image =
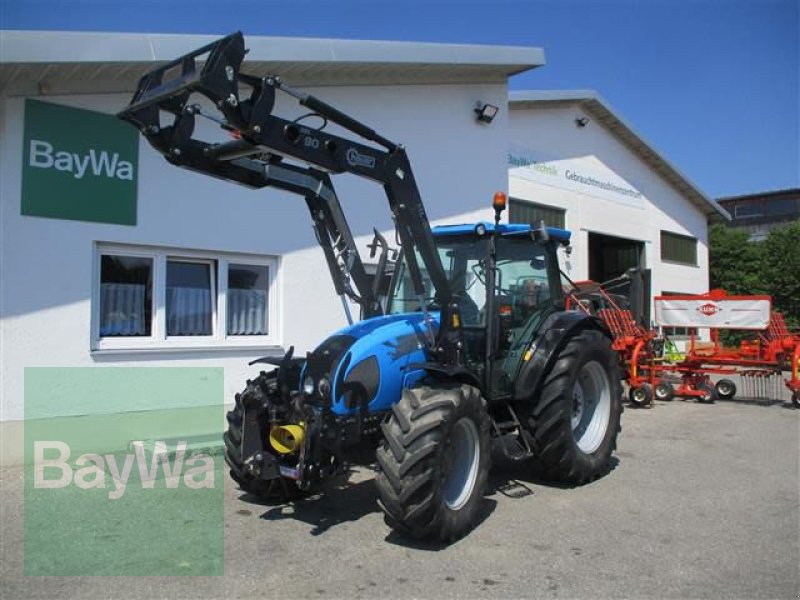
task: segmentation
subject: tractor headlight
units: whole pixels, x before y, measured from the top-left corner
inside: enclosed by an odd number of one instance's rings
[[[315,388],[313,378],[310,376],[306,376],[304,379],[302,388],[304,393],[307,395],[312,395]]]
[[[331,385],[329,379],[326,377],[322,377],[318,383],[317,390],[320,396],[324,398],[328,397],[331,391]]]

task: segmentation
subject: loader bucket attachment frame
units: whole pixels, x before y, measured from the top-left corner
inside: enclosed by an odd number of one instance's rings
[[[273,76],[257,77],[240,72],[246,51],[242,32],[237,32],[149,71],[141,78],[130,105],[118,113],[118,117],[134,125],[171,164],[255,188],[270,186],[304,196],[336,288],[350,319],[346,296],[360,305],[365,318],[383,313],[328,174],[349,173],[379,183],[385,191],[416,297],[425,298],[425,278],[430,280],[442,314],[436,334],[421,299],[429,329],[429,349],[432,360],[452,366],[463,365],[459,311],[438,253],[429,222],[405,149],[357,120],[313,96],[292,88]],[[370,144],[325,132],[324,126],[313,129],[302,123],[303,117],[288,121],[272,114],[277,90],[287,94],[326,122],[331,121]],[[234,135],[235,140],[215,144],[194,138],[196,117],[209,118]],[[191,100],[193,94],[203,95],[223,117],[208,115],[204,106]],[[173,116],[171,124],[161,125],[163,111]],[[251,88],[249,97],[241,99],[242,88]]]

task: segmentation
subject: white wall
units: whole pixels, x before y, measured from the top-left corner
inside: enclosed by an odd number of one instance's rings
[[[138,181],[138,225],[134,227],[20,216],[23,98],[0,98],[0,332],[0,418],[4,421],[23,419],[23,375],[25,366],[221,366],[225,368],[226,403],[256,369],[245,365],[248,360],[271,351],[279,352],[293,343],[299,353],[310,350],[327,335],[345,323],[341,306],[335,297],[321,251],[315,241],[303,199],[273,191],[254,191],[170,166],[141,139]],[[93,247],[97,241],[280,256],[280,348],[97,353],[90,350],[90,326]],[[485,209],[494,191],[506,188],[506,115],[504,109],[490,126],[475,123],[473,108],[478,100],[506,107],[506,85],[449,85],[445,86],[331,87],[310,91],[370,125],[386,137],[406,145],[431,220],[465,222],[490,213]],[[370,237],[373,225],[385,230],[392,226],[386,201],[379,186],[347,175],[334,180],[356,236]],[[41,100],[112,113],[126,105],[128,95],[45,97]],[[276,112],[282,116],[302,113],[287,102],[279,102]]]
[[[542,160],[563,165],[566,161],[613,180],[623,182],[642,193],[642,198],[612,200],[610,195],[586,187],[581,191],[548,185],[539,181],[534,182],[514,175],[516,169],[511,169],[509,191],[511,196],[566,209],[566,227],[573,232],[573,252],[569,260],[569,275],[576,280],[588,278],[588,232],[596,232],[645,242],[647,267],[652,268],[652,288],[654,296],[665,290],[692,293],[702,293],[708,290],[707,218],[698,208],[671,186],[605,128],[576,105],[568,106],[511,110],[509,117],[509,135],[512,145],[527,147]],[[698,240],[698,267],[661,262],[660,234],[661,230],[692,236]],[[577,127],[574,120],[585,116],[590,122],[584,127]]]

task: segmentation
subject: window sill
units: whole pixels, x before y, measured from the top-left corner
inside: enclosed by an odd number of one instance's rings
[[[283,346],[267,344],[216,344],[186,346],[172,345],[153,345],[109,347],[93,348],[89,351],[91,356],[132,355],[155,354],[182,354],[205,353],[241,353],[245,351],[256,354],[282,357],[285,353]]]
[[[661,263],[676,266],[694,268],[700,268],[700,264],[685,263],[683,262],[664,259],[661,259]]]

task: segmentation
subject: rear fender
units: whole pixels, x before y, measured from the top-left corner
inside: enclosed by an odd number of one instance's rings
[[[516,380],[514,397],[518,401],[528,402],[535,398],[539,395],[544,376],[568,340],[581,330],[590,329],[600,331],[611,340],[611,334],[604,322],[598,318],[578,311],[565,311],[555,313],[548,317],[539,330],[539,334],[528,346]]]

